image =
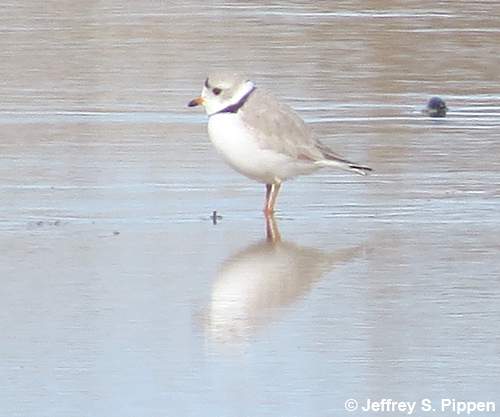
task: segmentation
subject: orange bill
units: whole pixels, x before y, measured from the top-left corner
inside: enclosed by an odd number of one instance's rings
[[[203,105],[204,103],[204,99],[200,96],[190,101],[188,104],[189,107],[194,107],[199,105]]]

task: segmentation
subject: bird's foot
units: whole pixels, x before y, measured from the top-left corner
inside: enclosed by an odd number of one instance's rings
[[[265,207],[263,210],[265,216],[268,217],[273,217],[274,215],[274,209],[273,209],[269,207]]]

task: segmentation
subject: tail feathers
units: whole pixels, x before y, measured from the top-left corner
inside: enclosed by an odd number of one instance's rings
[[[334,167],[339,168],[343,170],[356,173],[360,175],[367,175],[373,170],[371,168],[353,163],[346,160],[334,159],[324,160],[316,161],[315,164],[321,167]]]

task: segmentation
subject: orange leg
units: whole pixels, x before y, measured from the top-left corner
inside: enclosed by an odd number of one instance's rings
[[[269,200],[271,195],[272,189],[272,184],[266,184],[266,197],[264,209],[264,212],[266,212],[269,205]]]
[[[274,244],[280,242],[281,238],[277,223],[273,215],[271,214],[272,215],[267,215],[265,216],[266,224],[266,235],[267,241]]]
[[[279,191],[281,186],[281,183],[275,183],[271,184],[266,184],[266,202],[264,210],[265,215],[268,216],[273,214],[274,213],[274,209]]]

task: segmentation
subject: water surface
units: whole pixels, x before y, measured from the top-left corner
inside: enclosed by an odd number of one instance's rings
[[[499,401],[500,237],[499,82],[500,9],[495,2],[374,2],[275,2],[269,7],[260,2],[109,2],[10,2],[0,17],[1,81],[0,204],[1,358],[0,414],[11,417],[132,416],[322,416],[362,415],[344,411],[344,401],[389,398],[408,401],[448,398],[470,401]],[[265,223],[261,212],[265,188],[238,175],[223,164],[208,142],[204,114],[185,106],[199,91],[210,68],[238,68],[298,110],[322,140],[344,156],[372,166],[376,173],[366,178],[327,170],[284,184],[275,219],[283,240],[274,244],[265,240]],[[433,94],[443,97],[451,110],[445,120],[423,118],[419,111]],[[223,217],[215,226],[209,218],[214,209]]]

